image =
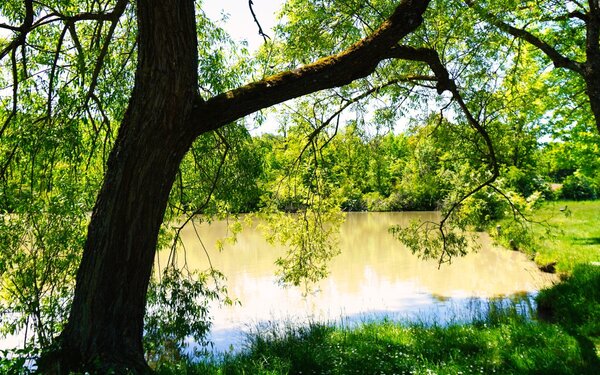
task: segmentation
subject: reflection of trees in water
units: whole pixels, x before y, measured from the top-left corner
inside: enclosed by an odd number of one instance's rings
[[[441,296],[466,295],[487,296],[512,294],[517,292],[536,290],[547,282],[534,265],[522,254],[496,248],[489,237],[483,233],[480,237],[482,248],[478,253],[455,259],[451,265],[443,265],[439,271],[435,260],[425,261],[413,255],[388,233],[387,229],[390,225],[416,219],[435,219],[437,213],[350,213],[342,226],[340,240],[341,254],[333,259],[329,267],[332,276],[319,284],[321,291],[333,283],[342,293],[357,294],[369,286],[389,286],[408,281],[419,287],[421,292],[437,294]],[[268,244],[256,228],[246,228],[238,235],[236,244],[226,244],[222,252],[216,251],[214,243],[226,234],[226,223],[216,221],[210,226],[200,225],[200,233],[211,255],[215,268],[222,271],[227,277],[231,291],[242,282],[247,283],[253,279],[272,278],[275,271],[274,262],[284,249]],[[186,245],[188,265],[204,270],[207,266],[203,251],[195,241],[195,234],[183,231],[183,239]]]

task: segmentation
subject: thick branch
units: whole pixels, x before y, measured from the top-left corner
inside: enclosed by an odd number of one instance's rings
[[[566,14],[554,17],[549,19],[549,20],[556,21],[560,21],[577,18],[585,22],[587,22],[589,18],[588,19],[588,15],[580,11],[574,11]]]
[[[342,86],[372,73],[380,62],[388,57],[389,50],[407,35],[415,30],[422,22],[422,15],[428,6],[429,0],[404,0],[398,6],[392,16],[388,19],[372,34],[356,43],[341,53],[324,58],[300,68],[268,77],[260,81],[249,84],[214,97],[205,102],[198,102],[193,117],[194,132],[201,133],[212,130],[259,110],[298,97],[325,89]]]
[[[130,0],[119,0],[112,11],[107,13],[100,13],[86,12],[74,15],[75,16],[61,16],[61,20],[62,19],[66,21],[75,22],[85,20],[109,21],[116,22],[121,16],[125,10]]]

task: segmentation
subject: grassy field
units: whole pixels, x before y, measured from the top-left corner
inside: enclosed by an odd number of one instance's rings
[[[556,261],[556,271],[562,274],[570,274],[577,264],[596,262],[600,262],[600,201],[584,201],[580,202],[568,201],[548,202],[533,214],[533,220],[544,224],[531,224],[531,237],[519,246],[519,249],[531,255],[538,264],[543,265]],[[509,232],[503,236],[503,244],[509,246],[511,233]],[[501,225],[506,226],[511,225],[504,221]]]

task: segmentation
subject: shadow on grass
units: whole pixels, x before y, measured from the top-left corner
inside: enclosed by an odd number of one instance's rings
[[[573,239],[573,243],[579,245],[600,245],[600,237],[588,237],[586,238],[575,238]]]
[[[595,373],[600,373],[600,361],[598,357],[597,350],[593,342],[594,338],[600,338],[600,267],[582,264],[575,267],[572,275],[561,283],[540,292],[538,296],[538,311],[541,319],[559,326],[577,340],[581,352],[582,358],[586,362],[586,367],[595,370]]]

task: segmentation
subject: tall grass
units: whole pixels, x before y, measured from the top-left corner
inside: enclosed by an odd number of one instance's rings
[[[578,268],[567,286],[541,293],[541,297],[560,318],[549,322],[533,320],[523,314],[522,308],[512,304],[490,302],[484,313],[469,324],[453,324],[445,326],[425,324],[405,324],[388,321],[365,323],[353,328],[314,323],[301,326],[276,324],[260,328],[248,338],[248,350],[236,355],[226,355],[218,360],[200,363],[174,364],[164,365],[158,373],[165,374],[409,374],[599,374],[598,357],[586,345],[584,333],[589,334],[596,332],[598,320],[586,331],[576,330],[587,326],[598,310],[597,292],[580,292],[594,286],[600,279],[600,269],[590,268],[582,272]],[[596,304],[591,309],[586,303]],[[580,303],[571,304],[574,299]]]

